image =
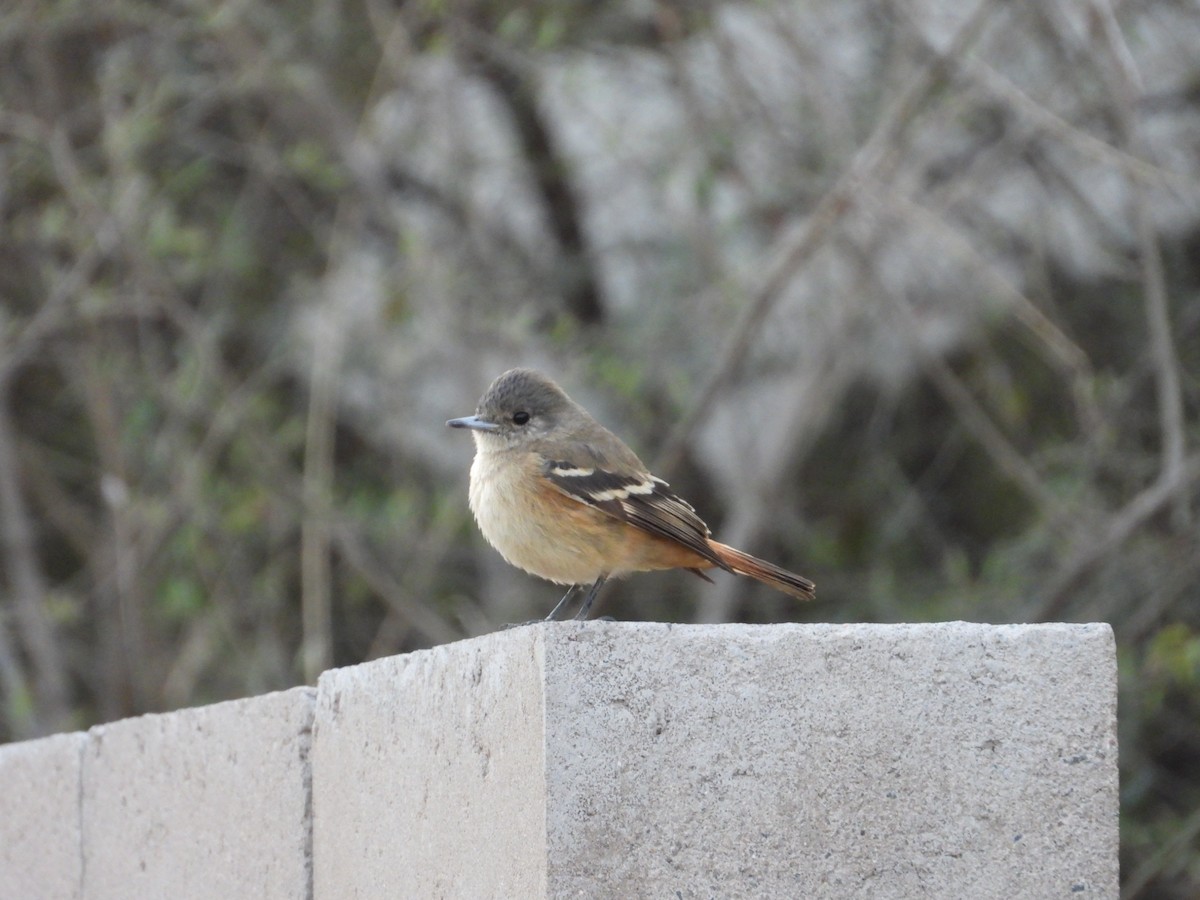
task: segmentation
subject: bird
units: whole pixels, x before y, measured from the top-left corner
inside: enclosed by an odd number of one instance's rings
[[[552,622],[580,588],[590,586],[574,618],[585,619],[606,580],[638,572],[684,568],[711,582],[706,572],[715,568],[753,578],[801,601],[815,598],[815,585],[809,579],[717,541],[693,507],[671,491],[667,482],[655,476],[622,440],[598,422],[549,377],[531,368],[513,368],[498,376],[484,392],[473,415],[447,420],[447,427],[471,430],[476,450],[470,471],[468,503],[482,535],[508,563],[533,575],[570,588],[545,619]]]

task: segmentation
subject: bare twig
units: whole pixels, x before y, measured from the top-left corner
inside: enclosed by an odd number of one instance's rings
[[[5,381],[41,349],[45,338],[69,320],[72,313],[69,301],[77,297],[89,282],[104,256],[103,248],[112,242],[103,235],[97,235],[73,261],[63,277],[56,282],[31,315],[10,338],[7,328],[0,329],[0,337],[6,338],[0,345],[0,381]],[[77,202],[87,193],[81,186],[82,177],[72,155],[64,152],[62,129],[46,126],[31,116],[0,111],[0,134],[7,133],[42,149],[54,165],[65,191]],[[9,325],[6,316],[0,314],[0,324]],[[84,203],[94,210],[90,197]]]
[[[1121,900],[1132,900],[1144,896],[1145,889],[1174,861],[1182,854],[1192,855],[1191,843],[1200,835],[1200,806],[1185,818],[1181,824],[1171,829],[1168,838],[1151,854],[1127,876],[1120,895]]]
[[[147,597],[140,575],[144,561],[137,538],[138,529],[131,500],[131,484],[121,437],[121,413],[113,384],[105,377],[103,359],[95,343],[88,343],[84,353],[67,359],[60,353],[62,371],[74,380],[77,394],[83,401],[98,461],[98,489],[108,508],[102,541],[89,558],[101,586],[97,593],[100,601],[98,639],[104,669],[106,689],[103,704],[105,715],[116,716],[146,709],[154,679],[140,677],[151,656],[147,651],[145,620]]]
[[[921,352],[922,367],[934,385],[955,411],[958,418],[1004,474],[1020,488],[1051,519],[1060,520],[1063,514],[1062,502],[1047,487],[1035,469],[1015,448],[959,378],[938,354]]]
[[[559,140],[538,105],[536,71],[531,65],[513,59],[515,55],[494,38],[463,21],[453,30],[464,53],[493,88],[498,98],[506,107],[527,160],[529,174],[541,199],[548,226],[561,254],[559,284],[566,310],[574,320],[585,326],[596,326],[604,320],[603,292],[583,223],[583,206],[572,176],[572,168]]]
[[[219,646],[211,615],[202,615],[189,622],[186,635],[172,651],[171,664],[163,678],[160,693],[164,703],[171,708],[186,705],[195,695],[195,688],[205,668],[217,654]]]
[[[37,736],[40,731],[30,709],[28,680],[17,654],[15,645],[8,627],[8,612],[0,606],[0,696],[3,700],[0,710],[3,715],[0,726],[8,725],[7,735],[0,727],[0,739],[23,739]]]
[[[1163,168],[1111,145],[1079,128],[1036,101],[1018,87],[1008,78],[984,63],[974,60],[963,60],[961,69],[991,95],[1005,102],[1008,107],[1024,115],[1045,133],[1058,139],[1085,158],[1120,166],[1135,178],[1153,185],[1172,185],[1191,192],[1195,190],[1194,180],[1189,176]]]
[[[1131,499],[1123,508],[1111,516],[1103,526],[1088,528],[1086,542],[1076,550],[1049,581],[1044,592],[1025,619],[1029,621],[1047,621],[1059,618],[1070,603],[1072,593],[1097,565],[1127,541],[1146,521],[1180,496],[1186,497],[1192,486],[1200,477],[1200,456],[1193,456],[1169,477],[1165,473],[1151,485]]]
[[[1117,631],[1118,642],[1130,646],[1140,646],[1167,621],[1173,619],[1172,610],[1181,609],[1181,601],[1189,595],[1194,598],[1197,586],[1200,582],[1200,540],[1183,540],[1178,563],[1161,572],[1160,577],[1156,577],[1148,595],[1131,609],[1127,602],[1111,616],[1095,616],[1095,618],[1111,619]]]
[[[1101,428],[1103,420],[1093,389],[1094,374],[1090,360],[1085,351],[1059,328],[1034,301],[1009,280],[998,267],[984,256],[961,228],[956,228],[939,215],[916,201],[880,186],[877,197],[885,198],[897,208],[916,218],[936,232],[950,250],[958,254],[983,280],[985,286],[1008,301],[1017,320],[1045,350],[1047,358],[1069,381],[1073,398],[1080,421],[1086,432],[1093,434]]]
[[[1155,367],[1161,440],[1162,479],[1167,482],[1177,482],[1186,452],[1183,397],[1180,380],[1180,366],[1174,345],[1161,251],[1150,207],[1149,186],[1131,176],[1130,183],[1132,212],[1135,220],[1151,354]],[[1120,139],[1132,158],[1148,158],[1153,150],[1139,136],[1136,119],[1136,103],[1142,91],[1142,84],[1111,7],[1103,0],[1092,0],[1089,6],[1093,28],[1109,51],[1111,65],[1106,67]],[[1180,496],[1172,509],[1176,523],[1184,528],[1191,519],[1186,497]]]
[[[303,633],[302,663],[305,680],[314,684],[318,675],[332,664],[332,615],[329,518],[332,504],[333,460],[333,439],[335,427],[337,385],[344,349],[341,328],[335,322],[327,322],[314,335],[313,359],[311,368],[309,405],[306,428],[303,481],[304,512],[301,541],[301,598]],[[325,305],[336,308],[337,304],[327,299]]]
[[[14,600],[15,617],[25,649],[32,665],[34,710],[31,726],[35,733],[48,733],[66,727],[70,710],[65,660],[46,606],[46,585],[37,557],[33,528],[21,490],[13,424],[9,409],[8,383],[0,380],[0,537],[3,549],[4,568],[7,573]],[[24,686],[11,645],[5,640],[0,642],[0,673],[4,677],[9,703],[17,702]],[[0,630],[4,630],[4,623],[0,620]]]
[[[921,339],[919,324],[909,300],[896,291],[888,290],[886,285],[878,284],[879,292],[892,299],[902,330],[906,333],[923,371],[979,446],[990,456],[1002,473],[1021,489],[1035,506],[1052,519],[1061,520],[1065,510],[1062,502],[1046,485],[1034,467],[1019,453],[962,381],[940,355],[925,348]],[[851,245],[853,250],[863,256],[861,270],[872,271],[864,249]]]
[[[899,153],[901,142],[916,119],[918,111],[944,79],[952,59],[965,54],[978,38],[994,9],[990,0],[982,0],[943,52],[932,52],[925,65],[900,91],[883,115],[871,136],[860,148],[851,163],[819,202],[807,219],[791,230],[773,250],[763,278],[733,329],[718,361],[693,400],[689,410],[662,445],[655,463],[656,470],[669,474],[681,460],[688,443],[711,404],[750,351],[767,316],[789,284],[831,236],[835,227],[854,205],[865,183],[885,180]]]
[[[378,563],[352,528],[344,523],[333,528],[333,538],[341,556],[379,596],[393,613],[420,631],[434,643],[446,643],[460,639],[464,636],[441,616],[418,600],[424,592],[424,584],[420,591],[409,590],[407,586],[398,582],[385,568]],[[417,582],[427,582],[425,578],[418,578]],[[431,554],[430,559],[437,557]]]

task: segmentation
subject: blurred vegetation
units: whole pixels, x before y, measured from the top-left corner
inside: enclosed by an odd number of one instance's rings
[[[1184,48],[1200,27],[1174,25],[1188,4],[1099,5],[986,4],[947,41],[923,35],[926,4],[847,4],[850,37],[812,35],[832,53],[822,68],[797,37],[788,108],[766,103],[742,47],[753,15],[828,25],[838,4],[531,4],[294,0],[217,4],[21,0],[0,15],[0,741],[289,686],[328,667],[457,639],[548,610],[557,592],[508,569],[481,541],[466,512],[467,445],[440,433],[442,420],[469,412],[490,378],[511,364],[543,364],[689,496],[720,535],[815,578],[821,600],[804,609],[751,585],[654,574],[609,587],[602,611],[626,619],[1110,621],[1117,632],[1121,672],[1122,866],[1126,897],[1200,897],[1200,159],[1200,65],[1154,45],[1152,25],[1178,29]],[[669,85],[679,106],[608,122],[568,120],[568,89],[604,95],[585,67],[612,64]],[[1065,68],[1042,73],[1003,42],[1006,28]],[[831,99],[829,80],[864,46],[862,79]],[[889,241],[927,230],[938,237],[928,254]],[[1018,219],[997,199],[1046,209]],[[636,183],[651,197],[644,209],[621,193]],[[1085,209],[1073,234],[1054,216]],[[745,485],[728,476],[740,462],[754,470]]]

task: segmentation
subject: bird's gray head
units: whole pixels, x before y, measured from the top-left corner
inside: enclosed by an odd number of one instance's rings
[[[474,416],[448,420],[448,427],[472,429],[478,443],[496,448],[519,445],[546,436],[566,419],[583,411],[548,377],[532,369],[514,368],[497,377],[480,399]]]

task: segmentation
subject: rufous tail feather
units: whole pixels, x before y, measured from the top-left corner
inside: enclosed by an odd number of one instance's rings
[[[815,598],[815,584],[810,580],[771,563],[710,539],[709,546],[733,572],[753,578],[780,591],[803,600],[811,600]]]

